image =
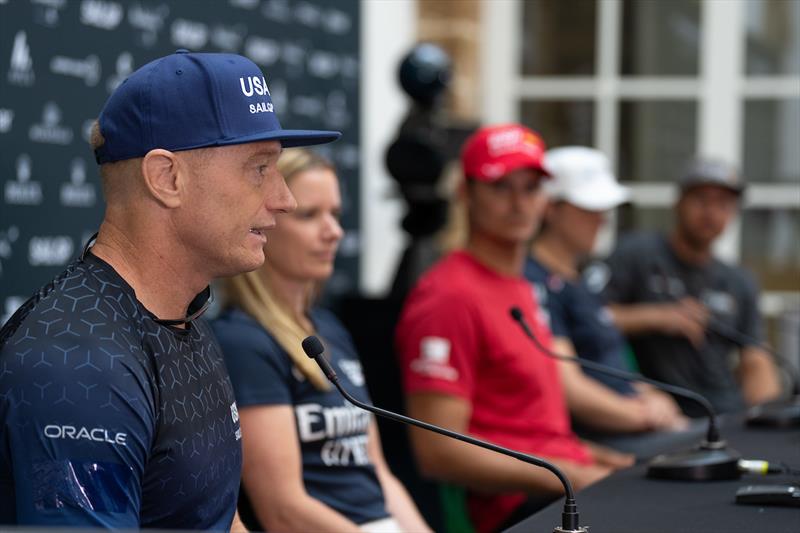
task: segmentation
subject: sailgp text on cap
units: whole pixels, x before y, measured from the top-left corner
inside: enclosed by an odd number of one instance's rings
[[[218,53],[195,53],[179,49],[173,54],[154,60],[135,71],[112,93],[100,114],[99,121],[100,132],[105,142],[94,151],[99,164],[139,157],[156,148],[176,151],[270,140],[279,141],[285,147],[304,146],[327,143],[338,139],[341,133],[333,131],[283,129],[278,121],[266,77],[256,64],[241,55]]]

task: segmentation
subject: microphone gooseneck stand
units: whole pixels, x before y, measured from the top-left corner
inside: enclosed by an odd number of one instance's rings
[[[568,478],[555,465],[534,456],[506,448],[409,417],[366,404],[353,397],[342,387],[335,371],[324,356],[324,348],[320,340],[315,336],[310,336],[301,341],[304,352],[317,363],[327,378],[349,402],[358,407],[389,419],[414,426],[443,435],[483,448],[512,457],[519,460],[548,470],[558,477],[564,488],[566,498],[562,515],[562,524],[554,529],[554,533],[587,533],[587,528],[579,525],[579,516],[572,486]]]
[[[742,475],[739,466],[740,454],[727,446],[726,441],[721,438],[714,409],[707,398],[691,390],[657,381],[635,373],[621,370],[588,360],[555,353],[544,345],[532,332],[519,308],[511,307],[510,314],[540,351],[552,358],[577,364],[604,374],[630,381],[638,381],[649,384],[657,388],[695,401],[703,407],[707,414],[709,423],[705,439],[696,448],[669,454],[662,454],[652,459],[648,464],[647,476],[654,478],[700,481],[713,480],[737,479]]]

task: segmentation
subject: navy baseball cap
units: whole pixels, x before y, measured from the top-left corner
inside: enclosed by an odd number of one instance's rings
[[[154,60],[135,71],[111,94],[99,117],[99,129],[106,142],[94,151],[98,164],[140,157],[157,148],[176,151],[270,140],[280,141],[283,147],[307,146],[332,142],[342,135],[337,131],[293,130],[281,129],[264,75],[255,63],[241,55],[217,53],[193,53],[180,49],[174,54]]]

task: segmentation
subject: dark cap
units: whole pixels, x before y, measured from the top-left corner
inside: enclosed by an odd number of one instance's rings
[[[270,140],[280,141],[284,147],[302,146],[327,143],[337,139],[342,134],[334,131],[284,130],[279,123],[264,75],[255,63],[240,55],[216,53],[192,53],[180,49],[175,53],[152,61],[131,74],[110,96],[99,117],[100,132],[106,141],[94,153],[99,164],[144,156],[149,151],[158,148],[176,151]]]
[[[704,185],[709,185],[718,186],[729,190],[737,194],[741,194],[745,190],[745,185],[741,176],[737,168],[730,164],[718,159],[704,158],[699,158],[692,161],[684,174],[679,180],[679,184],[682,192],[693,187]]]

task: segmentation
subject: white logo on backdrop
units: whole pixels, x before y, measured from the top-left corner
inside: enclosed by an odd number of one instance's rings
[[[8,296],[5,301],[4,309],[5,309],[4,313],[2,317],[0,317],[0,326],[2,326],[16,311],[25,301],[25,298],[18,296]]]
[[[61,110],[55,102],[49,101],[44,105],[41,123],[32,125],[29,130],[29,137],[31,141],[42,143],[52,144],[67,145],[72,141],[73,135],[72,129],[60,125],[61,117]]]
[[[324,110],[324,106],[321,99],[313,96],[297,95],[292,98],[291,103],[291,112],[297,115],[309,117],[318,117]]]
[[[7,133],[11,128],[13,123],[14,115],[14,111],[10,109],[0,108],[0,133]]]
[[[350,56],[342,56],[341,61],[340,69],[342,76],[351,78],[355,78],[358,76],[359,68],[359,63],[354,57]]]
[[[348,231],[341,240],[339,248],[339,255],[342,257],[358,257],[360,250],[360,238],[359,233],[355,230],[348,230]]]
[[[114,30],[120,23],[124,14],[122,6],[115,2],[100,0],[83,0],[80,7],[80,20],[84,25],[91,26],[107,30]]]
[[[36,181],[31,181],[32,171],[32,164],[30,156],[24,153],[18,156],[16,163],[16,180],[7,180],[4,187],[4,199],[7,204],[16,205],[38,205],[42,203],[43,197],[42,188],[40,183]]]
[[[94,186],[90,183],[86,183],[86,165],[83,159],[79,158],[74,158],[71,164],[70,173],[70,182],[62,184],[60,190],[60,198],[62,205],[72,207],[90,207],[95,205],[96,199],[96,194]]]
[[[301,45],[290,43],[283,44],[282,57],[283,62],[287,64],[287,66],[293,67],[297,69],[302,69],[306,53],[305,49]]]
[[[345,168],[354,169],[358,167],[360,159],[360,152],[357,145],[341,143],[336,146],[337,150],[336,158],[338,165]]]
[[[273,40],[252,36],[247,39],[245,46],[245,54],[253,61],[262,65],[269,66],[275,63],[280,56],[280,47],[279,43]]]
[[[272,80],[270,90],[271,99],[275,107],[279,109],[287,109],[288,105],[288,91],[285,82],[278,80]]]
[[[352,22],[349,15],[341,11],[334,9],[329,9],[321,21],[323,29],[324,29],[330,33],[340,35],[346,34],[352,26]]]
[[[113,92],[134,70],[133,57],[131,53],[126,51],[121,53],[116,60],[116,72],[107,79],[106,87],[109,93]]]
[[[25,31],[18,31],[14,38],[11,55],[10,66],[7,77],[9,83],[20,86],[28,86],[32,85],[35,79],[33,68],[33,64]]]
[[[95,55],[89,55],[84,59],[80,59],[61,56],[55,56],[51,59],[50,66],[50,70],[54,73],[83,79],[85,84],[91,87],[97,85],[101,74],[101,66],[99,58]]]
[[[96,119],[92,118],[84,121],[81,126],[81,134],[85,142],[90,143],[91,141],[91,137],[92,127]]]
[[[143,45],[149,47],[153,46],[157,42],[158,32],[162,29],[170,11],[168,5],[160,5],[157,7],[144,6],[140,3],[136,3],[128,9],[128,21],[131,26],[141,32],[140,38]]]
[[[346,94],[342,91],[337,90],[328,94],[326,101],[326,112],[325,121],[329,127],[342,128],[348,126],[351,121],[351,116],[347,106],[347,101]]]
[[[212,44],[223,51],[233,53],[238,52],[246,33],[246,27],[242,25],[230,26],[217,25],[212,29],[210,39]]]
[[[34,236],[29,242],[28,257],[30,266],[53,266],[66,264],[72,256],[74,248],[73,241],[71,237],[64,235],[57,236]]]
[[[319,26],[322,13],[320,9],[316,6],[307,2],[303,2],[301,1],[296,4],[294,12],[295,19],[301,24],[311,28],[315,28]]]
[[[3,273],[2,260],[10,259],[13,254],[12,245],[19,239],[19,229],[15,226],[10,226],[6,231],[0,231],[0,277]],[[0,320],[1,325],[5,320]]]
[[[288,0],[266,0],[263,5],[261,11],[263,16],[267,19],[277,22],[287,22],[291,16]]]
[[[209,36],[208,26],[200,22],[183,19],[177,19],[172,23],[171,30],[171,38],[174,45],[190,49],[190,50],[203,48],[207,43]]]
[[[229,2],[232,7],[236,7],[246,9],[254,9],[259,5],[259,0],[229,0]]]
[[[335,53],[319,50],[309,53],[308,64],[308,72],[313,76],[324,79],[328,79],[337,75],[339,71],[339,58]]]
[[[60,20],[60,14],[59,10],[65,6],[67,0],[32,0],[31,4],[38,5],[39,9],[34,12],[34,15],[36,22],[46,26],[52,27],[57,26]]]

